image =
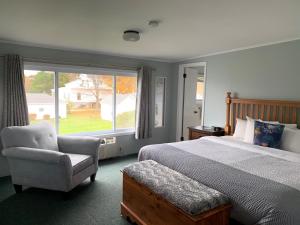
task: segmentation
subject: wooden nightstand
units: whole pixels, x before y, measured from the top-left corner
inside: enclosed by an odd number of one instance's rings
[[[225,134],[224,129],[219,130],[217,131],[212,128],[213,127],[199,126],[194,126],[192,127],[188,127],[189,131],[189,140],[197,139],[201,137],[208,136],[224,136]]]

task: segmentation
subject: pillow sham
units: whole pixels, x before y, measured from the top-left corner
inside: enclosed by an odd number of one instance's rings
[[[234,132],[233,137],[241,139],[244,139],[246,130],[247,122],[247,120],[242,120],[244,119],[237,118],[236,121],[235,131]]]
[[[281,144],[280,148],[287,151],[298,153],[300,153],[300,129],[292,129],[288,127],[286,127],[283,132],[281,143]]]
[[[254,119],[250,117],[246,116],[247,120],[246,131],[245,130],[244,142],[250,143],[253,144],[254,136],[255,122],[258,121],[271,124],[279,124],[279,122],[277,121],[263,121],[260,119]]]
[[[280,147],[282,135],[284,130],[285,126],[281,124],[277,124],[267,123],[259,121],[255,121],[254,141],[253,139],[253,141],[255,145],[259,145],[261,146],[274,148],[278,148]]]

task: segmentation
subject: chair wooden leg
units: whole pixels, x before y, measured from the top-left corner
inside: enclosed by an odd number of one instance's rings
[[[22,191],[22,185],[20,185],[14,184],[14,188],[16,193],[21,193]]]
[[[96,173],[90,176],[91,183],[92,182],[94,182],[96,177]]]

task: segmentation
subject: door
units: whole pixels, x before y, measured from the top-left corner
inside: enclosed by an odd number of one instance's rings
[[[184,140],[188,140],[188,127],[190,126],[194,126],[201,125],[202,117],[203,94],[204,92],[204,76],[202,72],[201,74],[201,69],[203,70],[203,68],[189,68],[185,68],[186,78],[185,78],[184,109],[183,134]]]

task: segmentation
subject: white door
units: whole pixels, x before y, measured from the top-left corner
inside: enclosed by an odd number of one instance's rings
[[[185,80],[185,95],[184,107],[183,134],[184,140],[188,140],[188,127],[192,126],[203,125],[201,124],[202,118],[202,110],[203,96],[204,84],[203,79],[204,75],[198,73],[200,71],[194,68],[185,68],[186,77]]]

